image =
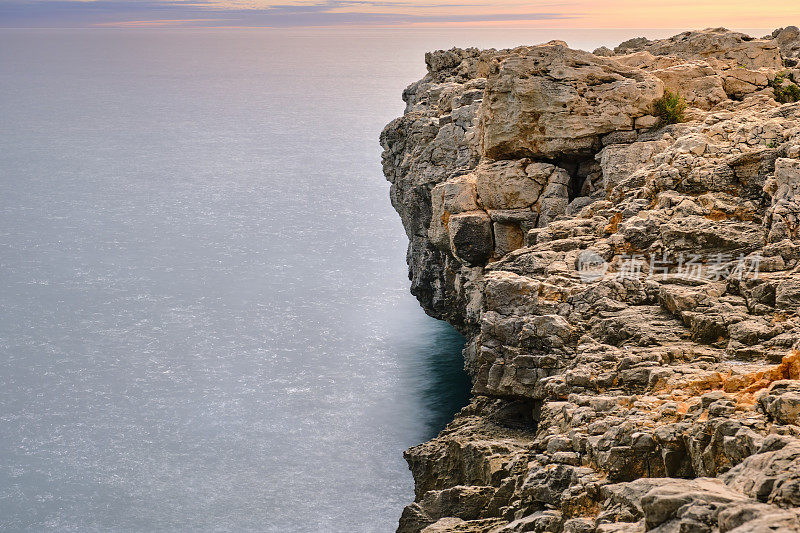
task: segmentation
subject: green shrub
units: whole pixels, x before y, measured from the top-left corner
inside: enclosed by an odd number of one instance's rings
[[[684,122],[685,118],[684,114],[687,107],[685,98],[676,92],[674,93],[668,89],[666,89],[663,96],[655,102],[654,111],[655,116],[659,118],[659,122],[657,127]]]
[[[797,84],[793,74],[785,72],[780,72],[774,79],[769,81],[769,85],[774,90],[776,102],[777,101],[784,104],[787,103],[791,103],[800,101],[800,88]]]
[[[776,91],[776,95],[780,103],[791,103],[800,101],[800,87],[796,84],[792,83],[781,88],[780,91]]]

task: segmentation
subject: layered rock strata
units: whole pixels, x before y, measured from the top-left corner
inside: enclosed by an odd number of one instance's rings
[[[416,483],[416,499],[403,512],[398,532],[472,532],[624,533],[800,532],[800,103],[777,102],[775,91],[799,79],[800,31],[790,26],[760,40],[722,29],[688,32],[660,41],[638,39],[591,53],[569,49],[563,41],[506,50],[453,49],[426,54],[428,74],[403,92],[406,113],[388,125],[381,135],[384,171],[409,239],[408,260],[412,291],[428,314],[450,322],[466,336],[465,364],[473,379],[473,400],[438,437],[405,452]],[[683,95],[689,106],[683,123],[664,125],[653,111],[666,90]]]

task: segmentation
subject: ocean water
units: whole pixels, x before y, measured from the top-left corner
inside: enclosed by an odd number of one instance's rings
[[[461,337],[448,326],[425,316],[408,292],[404,232],[388,201],[388,186],[381,174],[378,135],[385,123],[402,113],[401,90],[424,74],[423,52],[455,45],[503,47],[561,38],[587,50],[644,33],[667,35],[675,32],[451,30],[270,31],[266,30],[7,30],[0,37],[0,531],[143,531],[392,532],[403,506],[413,498],[413,484],[401,451],[436,434],[465,401],[468,387],[460,362]]]

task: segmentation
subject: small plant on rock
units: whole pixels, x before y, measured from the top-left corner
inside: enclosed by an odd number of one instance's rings
[[[654,109],[654,115],[660,119],[656,127],[662,127],[666,125],[685,122],[685,113],[687,106],[685,98],[676,92],[674,93],[668,89],[666,89],[663,96],[655,102]]]
[[[774,79],[769,81],[769,85],[774,91],[776,101],[783,104],[796,102],[800,101],[800,88],[797,84],[793,73],[784,71],[776,75]]]

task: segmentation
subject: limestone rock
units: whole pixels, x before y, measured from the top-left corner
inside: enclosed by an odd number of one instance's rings
[[[625,42],[614,50],[618,53],[629,53],[633,51],[647,51],[655,55],[672,56],[688,59],[731,61],[745,68],[768,68],[779,69],[784,67],[779,46],[770,40],[754,39],[744,34],[730,31],[724,28],[715,28],[698,31],[688,31],[667,39],[650,41],[642,38]]]
[[[653,141],[649,142],[640,142],[629,144],[613,144],[606,147],[597,155],[603,173],[603,185],[606,192],[610,193],[612,189],[632,176],[646,164],[651,161],[656,154],[666,149],[668,143],[664,141]]]
[[[571,154],[588,154],[598,146],[600,136],[615,131],[632,129],[635,118],[648,115],[653,104],[663,93],[663,83],[657,78],[639,69],[628,68],[613,60],[570,49],[560,44],[549,44],[516,49],[514,53],[493,63],[487,78],[487,87],[480,114],[480,134],[483,153],[489,158],[502,159],[525,156],[551,158]]]
[[[725,71],[723,81],[723,87],[726,94],[733,98],[740,99],[747,95],[767,88],[769,81],[769,72],[755,70],[751,70],[744,68],[734,68]]]
[[[531,208],[538,200],[550,176],[557,169],[552,165],[541,163],[531,163],[525,160],[512,160],[492,162],[480,165],[476,171],[477,190],[482,206],[486,209],[500,209]]]
[[[727,100],[729,93],[726,89],[726,79],[722,76],[705,61],[693,60],[664,68],[652,70],[653,74],[664,82],[666,88],[684,97],[688,105],[702,109],[708,110]],[[759,88],[766,87],[766,78],[765,84]],[[741,94],[745,94],[743,90]]]
[[[787,58],[797,58],[800,54],[800,29],[796,26],[788,26],[788,27],[775,30],[771,36],[770,36],[775,44],[779,47],[783,56]]]
[[[476,188],[474,176],[461,176],[437,185],[431,192],[432,213],[428,231],[428,237],[432,244],[443,250],[449,249],[450,240],[449,235],[449,220],[452,215],[470,211],[478,211]]]
[[[795,201],[800,197],[800,159],[794,159],[780,158],[775,161],[775,190],[772,196],[773,203],[784,201],[788,202]]]
[[[408,234],[411,289],[428,314],[449,321],[467,337],[463,356],[473,384],[473,399],[437,437],[405,452],[415,481],[415,500],[401,514],[399,532],[683,533],[800,531],[800,141],[800,105],[776,102],[768,85],[778,71],[795,61],[797,28],[788,27],[760,40],[722,29],[687,32],[658,42],[639,38],[593,54],[571,50],[559,42],[507,50],[454,49],[427,54],[428,74],[405,91],[406,113],[382,132],[384,172],[391,183],[390,195]],[[689,105],[684,123],[661,126],[651,106],[665,87],[684,95]]]
[[[727,78],[723,78],[711,72],[709,67],[696,63],[686,64],[654,72],[654,74],[663,80],[666,86],[686,98],[688,105],[703,109],[711,109],[720,103],[725,101],[730,92],[726,88],[726,82]],[[694,70],[699,71],[695,74]]]
[[[491,219],[484,211],[471,211],[454,215],[449,218],[448,228],[450,247],[455,257],[471,265],[477,265],[483,263],[491,256],[493,248]]]
[[[769,388],[759,399],[759,403],[762,407],[763,411],[772,419],[781,424],[787,424],[800,425],[800,382],[789,380],[780,380],[772,383]]]

